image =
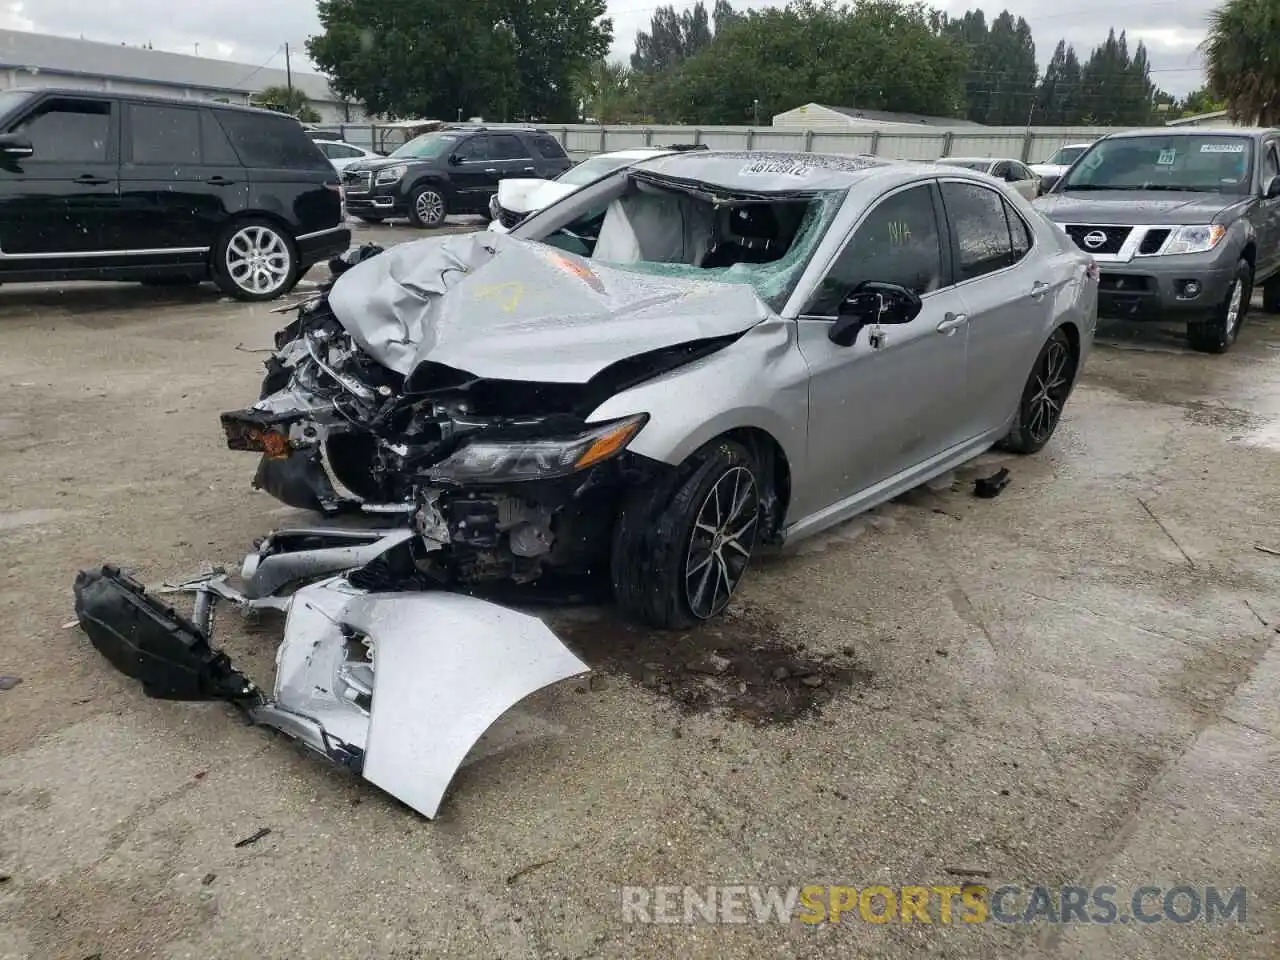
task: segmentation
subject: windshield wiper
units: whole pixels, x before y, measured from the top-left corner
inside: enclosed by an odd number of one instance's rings
[[[1210,187],[1182,185],[1156,184],[1147,184],[1140,187],[1132,188],[1138,190],[1149,191],[1192,192],[1196,193],[1203,192],[1215,193],[1220,191]]]

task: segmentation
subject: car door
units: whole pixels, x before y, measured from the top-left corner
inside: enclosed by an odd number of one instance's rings
[[[1255,279],[1262,280],[1275,275],[1280,269],[1280,197],[1266,198],[1265,191],[1272,177],[1280,175],[1280,144],[1273,138],[1261,144],[1261,164],[1259,188],[1259,214],[1256,219],[1258,268]]]
[[[249,190],[248,177],[211,112],[197,105],[188,106],[125,101],[120,174],[120,212],[109,234],[110,249],[198,253],[211,247],[232,213],[246,206]]]
[[[960,404],[966,438],[973,438],[1000,427],[1011,416],[1030,369],[1026,365],[1034,356],[1050,318],[1055,292],[1048,258],[1032,254],[1033,232],[1000,191],[975,181],[945,178],[939,183],[947,222],[957,291],[968,319],[967,392]]]
[[[118,171],[119,109],[113,98],[57,95],[40,99],[3,131],[31,144],[30,156],[5,159],[0,166],[0,253],[6,258],[44,257],[65,254],[96,254],[102,251],[106,226],[118,204]]]
[[[860,220],[797,320],[799,347],[810,369],[808,470],[813,478],[813,509],[822,509],[894,476],[963,440],[958,412],[966,389],[966,341],[962,302],[950,281],[950,264],[936,186],[931,179],[900,188],[879,199]],[[865,329],[850,347],[833,344],[828,337],[842,301],[853,288],[865,281],[897,283],[921,296],[922,311],[909,323],[882,327],[883,341],[877,348]]]
[[[450,161],[450,178],[454,188],[456,201],[455,212],[471,211],[487,208],[488,199],[497,189],[497,170],[490,161],[490,136],[481,134],[470,137],[456,147]]]
[[[520,137],[513,134],[491,134],[489,157],[492,165],[497,171],[497,179],[536,177],[538,172],[535,160],[526,144]],[[492,190],[497,191],[496,180]]]

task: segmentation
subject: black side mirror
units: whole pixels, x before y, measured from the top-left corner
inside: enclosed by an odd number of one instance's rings
[[[450,165],[458,165],[462,163],[462,159],[457,153],[449,155],[448,161]]]
[[[1280,175],[1276,176],[1272,176],[1264,185],[1264,198],[1271,199],[1280,196]]]
[[[16,135],[0,135],[0,156],[9,159],[20,159],[32,156],[34,151],[31,142]]]
[[[898,284],[868,281],[860,284],[847,296],[840,306],[837,319],[829,331],[829,340],[840,346],[850,346],[854,344],[861,329],[874,324],[907,324],[917,316],[922,308],[922,301],[917,294]]]

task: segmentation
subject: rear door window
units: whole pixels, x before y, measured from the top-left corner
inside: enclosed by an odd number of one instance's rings
[[[224,130],[217,120],[214,111],[206,109],[201,111],[201,148],[202,162],[207,165],[220,165],[239,166],[240,162]]]
[[[553,137],[547,134],[537,134],[534,138],[535,147],[543,158],[550,159],[563,159],[568,156],[559,142]]]
[[[509,134],[498,134],[490,137],[490,147],[489,160],[513,160],[530,159],[527,151],[519,137]]]
[[[128,119],[128,148],[125,157],[136,164],[165,164],[188,165],[201,163],[201,142],[200,115],[198,109],[142,104],[128,104],[126,108]]]
[[[941,184],[943,200],[949,222],[957,281],[970,280],[1012,265],[1015,261],[1005,201],[999,193],[980,184],[948,181]]]
[[[220,110],[216,115],[241,161],[247,166],[257,168],[332,172],[332,168],[324,154],[296,120],[290,117],[244,111]]]
[[[111,102],[90,99],[52,98],[41,103],[34,113],[21,120],[11,131],[29,140],[33,148],[32,161],[67,163],[86,162],[107,162],[115,153],[111,139]]]

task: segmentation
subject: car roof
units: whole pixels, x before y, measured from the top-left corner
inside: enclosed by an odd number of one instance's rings
[[[1016,162],[1021,163],[1021,161],[1011,157],[948,156],[939,159],[935,162],[942,164],[956,161],[970,163],[986,163],[991,164],[999,162]]]
[[[907,162],[862,155],[842,155],[773,151],[721,151],[709,150],[676,152],[640,162],[631,169],[681,180],[695,181],[732,191],[747,193],[785,193],[848,188],[880,170],[892,168],[917,168]]]
[[[609,158],[632,159],[648,159],[668,155],[677,151],[661,147],[638,147],[619,150],[597,155],[589,159],[602,157]]]
[[[1200,136],[1223,137],[1244,137],[1256,139],[1268,134],[1277,132],[1274,128],[1248,127],[1154,127],[1130,130],[1111,134],[1104,139],[1119,139],[1156,136],[1177,137]]]
[[[51,95],[85,99],[118,99],[162,105],[193,107],[205,107],[214,109],[280,117],[296,120],[292,115],[256,107],[225,103],[208,100],[195,100],[136,93],[125,91],[54,87],[16,87],[8,89],[4,92]]]

